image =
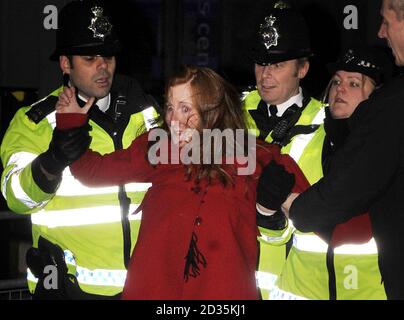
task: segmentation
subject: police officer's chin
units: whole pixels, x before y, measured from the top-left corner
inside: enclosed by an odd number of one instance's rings
[[[93,90],[93,95],[91,95],[97,98],[97,99],[101,99],[106,97],[110,93],[111,85],[106,86],[98,87]]]

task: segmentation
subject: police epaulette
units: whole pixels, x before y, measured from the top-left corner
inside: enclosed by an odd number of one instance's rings
[[[120,95],[125,96],[128,104],[127,107],[128,111],[133,112],[139,112],[144,110],[152,106],[156,109],[159,109],[159,104],[154,97],[145,93],[139,84],[137,80],[130,77],[119,74],[116,74],[114,80],[111,90],[111,94],[116,97]]]
[[[55,110],[55,106],[58,100],[58,97],[54,96],[49,96],[44,99],[34,104],[30,110],[26,112],[26,114],[29,118],[31,120],[37,124],[41,121],[49,114],[53,111]]]

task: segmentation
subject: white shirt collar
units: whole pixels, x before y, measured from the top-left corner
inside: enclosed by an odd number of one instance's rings
[[[287,109],[294,104],[295,104],[301,108],[303,105],[303,96],[302,89],[303,88],[299,87],[299,93],[296,95],[290,98],[286,101],[285,102],[278,105],[277,106],[277,111],[278,109],[277,116],[282,116]],[[269,113],[269,108],[270,104],[268,104],[268,111]]]
[[[111,98],[109,93],[107,96],[103,98],[96,101],[96,104],[98,107],[102,112],[106,112],[108,109],[110,105],[110,100]],[[87,102],[88,99],[84,98],[82,95],[78,94],[79,97],[82,101]]]

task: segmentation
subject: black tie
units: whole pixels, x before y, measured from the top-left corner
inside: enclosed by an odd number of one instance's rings
[[[278,118],[277,114],[278,110],[276,105],[270,105],[269,108],[269,112],[272,118],[273,116],[275,119]]]
[[[270,107],[271,111],[275,108],[275,110],[270,112],[272,116],[269,116],[268,111],[268,105],[265,101],[261,100],[256,110],[250,110],[249,112],[254,120],[260,132],[259,137],[260,139],[265,140],[271,131],[272,131],[276,124],[280,119],[279,117],[273,115],[273,112],[276,114],[276,106]]]

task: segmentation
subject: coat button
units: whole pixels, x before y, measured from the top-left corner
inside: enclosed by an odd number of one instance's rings
[[[202,222],[202,218],[201,217],[197,217],[195,220],[195,224],[196,226],[200,226]]]

